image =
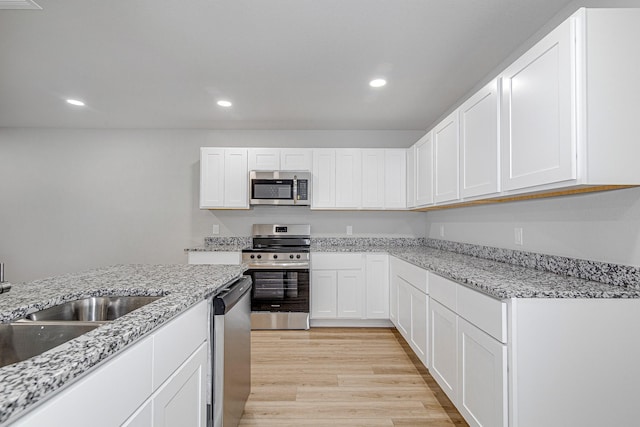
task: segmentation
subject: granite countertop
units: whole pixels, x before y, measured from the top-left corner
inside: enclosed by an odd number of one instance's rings
[[[23,317],[27,314],[65,302],[85,297],[115,295],[166,296],[158,300],[40,355],[18,363],[0,368],[0,424],[50,396],[54,391],[76,379],[85,372],[197,303],[213,295],[221,286],[242,274],[247,266],[217,265],[120,265],[40,280],[23,284],[14,284],[10,292],[0,295],[0,322],[5,323]]]
[[[424,246],[378,245],[362,244],[339,245],[312,245],[311,252],[341,252],[387,253],[408,262],[498,299],[523,298],[640,298],[640,289],[626,286],[621,286],[533,269],[507,263],[494,261],[477,257]]]
[[[498,299],[523,298],[640,298],[640,289],[602,283],[509,264],[427,247],[405,248],[394,247],[387,250],[390,254],[418,266],[460,283]]]

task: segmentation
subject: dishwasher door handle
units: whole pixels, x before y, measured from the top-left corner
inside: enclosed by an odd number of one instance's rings
[[[232,309],[236,304],[245,294],[251,290],[252,284],[251,276],[241,276],[224,287],[213,299],[213,309],[214,315],[223,315]]]

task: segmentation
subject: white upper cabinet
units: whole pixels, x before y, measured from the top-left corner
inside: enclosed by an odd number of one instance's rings
[[[236,208],[248,208],[248,181],[247,158],[247,149],[227,149],[225,152],[225,186],[224,184],[225,197],[224,206]]]
[[[576,87],[575,19],[571,18],[555,29],[502,73],[502,112],[501,117],[502,133],[502,186],[504,190],[512,190],[576,179],[576,130],[574,114]]]
[[[312,149],[306,149],[270,148],[250,148],[248,151],[249,170],[296,170],[304,171],[311,170],[312,166]]]
[[[406,150],[406,204],[408,208],[412,208],[416,207],[416,166],[415,161],[416,157],[415,154],[416,150],[414,145]]]
[[[407,207],[407,161],[405,149],[386,149],[384,152],[384,208],[399,208],[403,209]]]
[[[310,171],[312,168],[312,157],[313,149],[280,149],[280,170],[295,171]]]
[[[499,151],[499,103],[498,80],[496,78],[466,101],[459,109],[461,158],[461,196],[465,198],[492,194],[499,192],[499,165],[498,161]]]
[[[256,170],[264,170],[268,171],[280,169],[280,150],[276,148],[248,148],[248,155],[249,171]]]
[[[384,179],[384,171],[385,155],[384,150],[376,149],[363,149],[362,152],[362,207],[367,208],[384,208],[384,190],[385,186]]]
[[[459,199],[459,130],[458,111],[456,110],[434,128],[433,134],[435,174],[434,193],[434,198],[436,203],[454,201]]]
[[[415,183],[416,205],[423,206],[433,204],[433,153],[432,132],[429,132],[418,141],[415,145],[415,159],[416,163],[415,172]]]
[[[335,156],[335,172],[336,176],[335,181],[340,184],[336,186],[335,197],[335,206],[342,208],[360,208],[362,200],[362,169],[361,150],[357,149],[337,149]]]
[[[200,208],[204,209],[211,208],[249,208],[248,188],[247,149],[241,148],[219,148],[203,147],[201,151],[200,196]]]
[[[336,206],[336,152],[332,149],[315,149],[313,155],[313,170],[312,168],[313,178],[312,207],[317,208],[331,208]]]

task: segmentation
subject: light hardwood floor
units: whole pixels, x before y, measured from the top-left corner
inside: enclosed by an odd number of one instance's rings
[[[239,426],[312,426],[316,427],[361,426],[365,427],[386,426],[446,426],[467,424],[397,332],[391,328],[313,328],[308,331],[252,331],[252,391]]]

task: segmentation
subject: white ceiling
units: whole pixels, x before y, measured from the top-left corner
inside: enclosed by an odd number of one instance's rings
[[[0,127],[145,128],[270,129],[382,129],[409,130],[425,129],[567,4],[567,0],[37,0],[43,10],[0,10]],[[383,89],[370,89],[368,80],[384,75],[390,83]],[[63,102],[67,97],[85,100],[86,108],[72,107]],[[222,97],[235,103],[231,109],[223,109],[215,104]]]

